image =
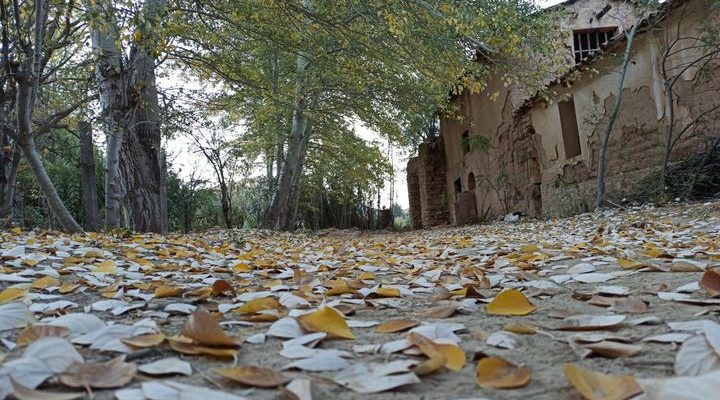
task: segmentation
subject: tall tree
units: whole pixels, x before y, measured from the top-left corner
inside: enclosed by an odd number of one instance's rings
[[[339,125],[350,127],[359,121],[395,141],[401,141],[403,116],[416,114],[447,105],[448,93],[464,90],[480,91],[489,72],[499,72],[507,82],[513,82],[532,69],[536,74],[524,81],[537,83],[542,68],[526,67],[529,51],[549,54],[558,47],[547,36],[553,21],[551,13],[538,15],[536,7],[525,1],[470,0],[462,1],[434,0],[412,1],[398,0],[370,2],[307,0],[229,2],[214,0],[201,4],[179,5],[173,14],[183,27],[171,55],[193,69],[203,78],[213,78],[227,88],[225,100],[237,104],[237,117],[251,121],[251,134],[262,132],[252,123],[275,121],[272,125],[286,129],[274,147],[282,159],[264,225],[277,229],[292,229],[295,210],[309,144],[322,132]],[[264,55],[270,48],[278,52],[278,75],[267,75]],[[270,145],[264,151],[267,165]],[[477,62],[478,55],[488,62]]]
[[[162,46],[160,23],[165,8],[165,0],[146,0],[132,18],[134,29],[130,32],[124,32],[117,16],[117,6],[110,0],[90,4],[89,8],[95,16],[92,33],[93,47],[98,55],[96,73],[100,91],[101,104],[107,141],[106,201],[106,226],[115,228],[121,224],[121,206],[124,218],[124,225],[136,231],[167,232],[167,208],[166,173],[160,123],[160,110],[155,72],[157,57]],[[123,44],[128,44],[130,48],[128,53],[123,48]]]
[[[36,0],[32,2],[13,2],[9,6],[1,2],[2,11],[3,64],[8,70],[15,94],[14,108],[16,117],[14,130],[4,132],[11,136],[21,150],[45,197],[50,209],[64,229],[69,232],[82,232],[82,229],[65,206],[48,175],[36,146],[35,137],[48,132],[81,105],[86,103],[87,99],[80,99],[77,103],[68,105],[58,111],[38,113],[37,106],[40,102],[40,87],[48,76],[64,66],[70,58],[53,59],[55,52],[70,47],[76,43],[74,38],[80,23],[75,17],[73,2]],[[60,52],[60,57],[66,57]]]

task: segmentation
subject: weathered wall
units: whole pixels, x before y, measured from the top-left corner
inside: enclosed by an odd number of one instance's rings
[[[418,156],[410,159],[407,165],[407,182],[409,202],[411,223],[412,229],[419,229],[423,227],[422,218],[422,205],[419,180],[419,168],[420,164]]]
[[[407,180],[409,193],[411,222],[414,229],[445,224],[449,223],[449,215],[445,185],[445,160],[441,142],[437,141],[433,143],[425,143],[419,146],[418,156],[411,159],[407,167]]]
[[[537,137],[537,145],[542,167],[542,184],[543,213],[548,216],[556,216],[591,210],[594,206],[595,188],[600,141],[615,99],[621,53],[624,49],[624,42],[615,50],[616,56],[609,55],[591,64],[594,71],[584,71],[570,88],[558,85],[551,88],[559,93],[558,99],[571,94],[575,105],[582,154],[568,158],[564,148],[557,102],[536,104],[529,111]],[[656,30],[641,34],[636,38],[632,60],[627,72],[623,95],[623,106],[613,129],[607,152],[607,194],[609,199],[617,201],[630,194],[644,177],[658,169],[662,162],[668,118],[668,101],[660,76],[661,50],[659,45],[665,37],[663,31]],[[692,94],[704,87],[720,87],[718,78],[703,82],[693,81],[697,75],[689,71],[675,90],[682,96],[676,107],[677,126],[685,126],[699,114],[720,102],[720,94],[717,90],[705,91],[702,95]],[[716,113],[704,120],[694,131],[681,138],[672,154],[671,160],[679,160],[702,149],[710,136],[719,134],[716,128],[720,115]],[[697,13],[684,13],[681,30],[695,29],[706,16],[702,1],[687,2],[684,7],[697,7]],[[681,11],[675,10],[662,26],[676,28]],[[671,64],[679,65],[694,57],[690,52],[681,52]]]

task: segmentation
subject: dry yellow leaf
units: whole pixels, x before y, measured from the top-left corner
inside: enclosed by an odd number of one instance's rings
[[[393,288],[389,288],[381,286],[374,292],[374,294],[380,297],[400,297],[400,293],[399,289]]]
[[[44,277],[36,279],[30,284],[31,288],[40,290],[45,289],[52,286],[56,286],[60,283],[59,282],[56,278],[49,276],[44,276]]]
[[[308,331],[313,332],[324,332],[328,334],[328,338],[345,339],[355,339],[351,331],[341,313],[330,307],[324,306],[316,311],[300,316],[297,320],[302,327]]]
[[[161,332],[156,333],[147,334],[126,338],[119,339],[124,343],[130,346],[140,348],[147,348],[156,346],[160,344],[165,341],[165,335]]]
[[[182,331],[182,335],[193,340],[200,345],[215,346],[240,347],[241,342],[239,339],[228,336],[220,326],[216,319],[204,310],[200,310],[192,313],[183,326]]]
[[[617,261],[618,265],[622,268],[627,269],[636,269],[640,268],[644,265],[643,264],[637,261],[629,259],[623,258],[618,258]]]
[[[156,298],[178,297],[182,296],[185,289],[181,287],[161,285],[154,290],[154,294]]]
[[[498,294],[493,301],[486,306],[486,313],[493,315],[511,315],[520,316],[529,314],[536,310],[536,307],[532,305],[522,292],[516,289],[508,289]]]
[[[408,336],[408,340],[420,349],[425,355],[431,359],[430,362],[423,366],[421,370],[425,374],[432,372],[443,366],[453,371],[460,371],[465,364],[466,358],[464,351],[457,346],[450,344],[439,344],[417,333],[412,333]],[[444,361],[438,366],[438,360]],[[431,370],[431,366],[436,368]]]
[[[206,355],[225,358],[236,358],[238,353],[237,348],[215,347],[203,346],[189,342],[187,338],[168,338],[168,343],[171,349],[177,352],[188,355]]]
[[[17,345],[21,346],[25,346],[35,341],[40,338],[48,336],[53,336],[62,337],[66,336],[71,332],[68,328],[62,326],[58,326],[38,324],[34,324],[26,327],[19,333],[17,340]]]
[[[242,306],[233,311],[244,314],[256,314],[261,311],[268,310],[278,310],[282,309],[282,305],[273,297],[265,297],[251,300],[246,303]]]
[[[111,274],[116,272],[116,263],[112,260],[107,260],[100,263],[96,264],[94,270],[93,268],[93,272],[104,273],[106,273]]]
[[[18,288],[14,287],[9,287],[0,292],[0,305],[23,297],[27,294],[27,289]]]
[[[564,369],[565,375],[569,383],[587,400],[625,400],[638,394],[642,391],[635,379],[633,375],[617,376],[613,376],[584,369],[575,364],[565,364]]]
[[[537,333],[537,327],[530,325],[512,324],[508,324],[503,327],[503,330],[514,333],[518,334],[529,335]]]
[[[80,287],[80,285],[75,283],[65,282],[60,286],[61,287],[57,290],[62,294],[66,294],[72,292],[78,288]]]
[[[222,369],[215,369],[214,372],[223,377],[236,381],[248,386],[264,388],[271,388],[281,386],[290,381],[290,378],[279,372],[271,369],[254,366],[243,366],[239,367]]]
[[[519,367],[503,359],[494,357],[486,357],[479,361],[477,367],[477,381],[479,385],[484,388],[505,389],[524,387],[528,384],[531,378],[531,371],[525,367]]]
[[[381,324],[376,328],[376,332],[381,333],[391,333],[398,332],[415,327],[415,326],[419,325],[419,321],[407,319],[396,319],[394,320],[389,320]]]

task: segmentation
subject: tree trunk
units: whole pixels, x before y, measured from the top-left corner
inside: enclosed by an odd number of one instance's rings
[[[130,93],[137,93],[137,100],[134,104],[133,115],[122,145],[120,167],[126,191],[123,203],[127,226],[135,231],[164,233],[168,231],[167,210],[166,173],[161,144],[160,113],[156,82],[154,53],[159,39],[155,31],[165,4],[165,0],[147,0],[143,7],[144,22],[137,28],[142,38],[140,43],[132,49],[130,57],[132,68],[132,77],[130,83]]]
[[[91,34],[93,51],[98,54],[96,69],[96,79],[100,89],[100,103],[106,140],[105,193],[105,224],[107,228],[120,228],[120,206],[122,198],[122,185],[119,164],[121,147],[123,139],[123,127],[128,107],[128,103],[122,59],[122,54],[118,46],[119,41],[114,13],[111,4],[107,1],[103,1],[101,5],[95,6],[94,12],[102,13],[108,26],[102,29],[92,29]]]
[[[231,210],[229,192],[227,185],[223,182],[220,183],[221,199],[221,205],[223,221],[227,229],[232,229]]]
[[[307,143],[309,139],[308,121],[305,111],[307,105],[305,76],[308,64],[308,57],[306,53],[299,52],[297,63],[296,93],[297,97],[293,113],[292,128],[286,155],[280,169],[276,188],[265,216],[265,227],[280,230],[292,230],[291,218],[294,213],[293,205],[298,192],[296,186],[299,182],[299,176],[302,172],[302,162],[304,158]]]
[[[32,84],[25,82],[18,82],[17,101],[17,105],[18,143],[34,175],[50,209],[66,232],[73,233],[81,233],[83,230],[64,205],[46,171],[36,148],[33,135],[31,128],[32,102],[31,100]]]
[[[620,78],[618,84],[618,91],[613,108],[609,117],[609,120],[603,135],[599,151],[598,165],[597,188],[596,208],[601,209],[606,201],[605,181],[606,159],[607,148],[612,130],[621,110],[624,83],[629,63],[631,59],[633,42],[639,26],[641,22],[641,18],[635,18],[631,30],[627,36],[627,41],[620,73]]]
[[[92,137],[92,125],[88,122],[82,122],[80,128],[79,136],[80,140],[80,164],[82,175],[82,187],[85,229],[92,231],[97,231],[99,226],[98,221],[98,213],[97,186],[95,170],[94,149],[94,145]]]
[[[17,91],[16,96],[16,110],[17,142],[25,157],[52,212],[66,231],[72,233],[81,233],[82,229],[67,209],[57,192],[45,169],[41,159],[36,149],[32,127],[32,120],[35,102],[39,88],[39,82],[42,71],[42,56],[44,29],[47,18],[47,3],[41,0],[36,0],[35,5],[34,38],[32,59],[28,58],[22,64],[16,76]]]
[[[7,177],[4,186],[3,201],[0,205],[0,218],[12,219],[14,216],[14,201],[17,184],[17,178],[19,166],[22,156],[20,152],[14,149],[12,153],[13,156],[7,168],[7,175],[5,175],[5,171],[1,172]]]

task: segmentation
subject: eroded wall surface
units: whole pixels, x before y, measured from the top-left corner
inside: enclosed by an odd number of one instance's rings
[[[596,192],[597,167],[601,140],[616,98],[621,53],[624,48],[623,42],[614,56],[606,56],[592,64],[593,71],[585,71],[570,87],[552,87],[559,92],[558,101],[571,96],[575,105],[581,149],[581,155],[569,156],[564,148],[559,109],[557,101],[535,104],[529,111],[536,134],[537,147],[542,167],[541,189],[544,216],[558,216],[588,211],[594,208]],[[611,134],[607,152],[606,190],[609,200],[617,201],[642,189],[643,179],[660,168],[664,155],[668,122],[668,100],[660,71],[665,35],[663,31],[655,29],[637,36],[623,89],[622,108]],[[694,71],[688,69],[675,88],[680,98],[675,105],[675,125],[681,129],[707,110],[720,103],[720,81],[715,77],[703,78]],[[717,125],[720,114],[714,112],[681,137],[671,155],[671,161],[677,161],[702,150],[718,135]],[[682,14],[681,29],[690,37],[706,16],[701,1],[687,3],[686,7],[700,7],[693,13],[674,10],[672,15],[661,26],[675,29]],[[667,67],[684,65],[698,55],[684,50],[667,63]],[[712,87],[716,90],[702,90]]]

